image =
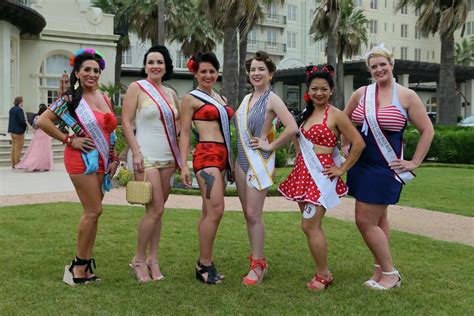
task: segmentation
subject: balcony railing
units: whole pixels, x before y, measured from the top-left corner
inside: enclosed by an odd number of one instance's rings
[[[263,50],[269,53],[269,54],[280,55],[284,55],[286,52],[286,44],[267,41],[248,40],[247,46],[247,50],[250,52],[254,52],[258,50]]]
[[[282,15],[272,14],[267,14],[266,13],[265,18],[262,22],[263,25],[267,25],[280,27],[284,28],[286,26],[287,22],[287,17]]]

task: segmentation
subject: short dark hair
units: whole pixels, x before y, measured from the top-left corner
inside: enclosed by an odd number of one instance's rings
[[[156,45],[151,47],[150,47],[148,51],[145,53],[143,60],[143,67],[141,71],[142,76],[145,77],[147,76],[145,72],[145,67],[147,59],[149,53],[157,52],[162,54],[164,58],[166,72],[163,76],[162,80],[165,81],[171,79],[173,72],[173,65],[172,60],[170,54],[168,50],[165,46],[161,45]]]
[[[15,97],[14,101],[14,105],[17,106],[23,102],[23,98],[22,96],[19,96]]]
[[[47,108],[47,106],[43,103],[42,102],[39,106],[39,109],[37,115],[41,115]]]
[[[254,56],[246,61],[246,68],[247,72],[250,72],[251,61],[255,60],[264,62],[270,73],[273,74],[276,70],[276,65],[267,52],[263,51],[257,51]]]
[[[211,63],[216,70],[219,71],[220,65],[220,64],[216,56],[213,52],[199,52],[193,56],[192,57],[194,60],[198,65],[203,62],[206,62]]]

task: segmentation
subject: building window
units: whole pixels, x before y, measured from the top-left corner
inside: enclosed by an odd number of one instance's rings
[[[362,7],[362,0],[355,0],[354,2],[354,6],[357,7]]]
[[[60,79],[64,72],[69,73],[73,70],[69,64],[69,57],[65,55],[56,54],[49,57],[43,62],[40,68],[39,84],[41,91],[41,98],[42,102],[47,102],[47,104],[50,104],[56,100],[58,96],[58,91],[60,87]]]
[[[402,60],[406,60],[408,56],[408,47],[401,47],[401,58]]]
[[[385,8],[387,8],[387,0],[385,0]]]
[[[474,0],[467,0],[467,10],[470,11],[474,11]]]
[[[432,60],[435,60],[435,51],[432,51]]]
[[[174,62],[176,68],[187,68],[187,59],[189,59],[185,56],[183,54],[181,50],[177,50],[176,53],[176,58]]]
[[[256,30],[252,29],[248,34],[248,38],[247,40],[249,45],[256,45],[257,43],[257,34]]]
[[[405,5],[400,9],[400,13],[404,15],[408,14],[407,13],[407,5]]]
[[[276,31],[267,31],[267,45],[274,46],[276,46],[276,38],[277,34]]]
[[[294,23],[297,19],[297,7],[298,6],[289,4],[287,7],[287,20],[290,21],[294,21]]]
[[[401,27],[401,37],[405,37],[405,38],[409,36],[407,36],[408,30],[408,25],[406,24],[402,24]]]
[[[287,32],[287,47],[290,48],[296,48],[296,39],[297,33],[295,32]]]
[[[430,59],[429,56],[430,58],[429,51],[427,51],[427,57],[426,57],[428,61]]]
[[[415,39],[421,39],[421,33],[417,30],[415,28]]]
[[[395,31],[395,25],[393,22],[392,27],[392,33],[396,32]]]
[[[277,18],[277,10],[276,5],[272,3],[271,5],[267,7],[267,10],[266,15],[268,19],[272,19],[276,20]]]
[[[420,48],[416,48],[415,51],[415,61],[421,61],[421,50]]]
[[[369,20],[368,23],[369,33],[373,34],[377,34],[377,20]]]
[[[377,0],[370,0],[370,9],[372,9],[376,10],[377,8]]]
[[[132,64],[132,49],[131,47],[126,50],[122,51],[122,65],[126,65],[131,66]]]
[[[474,22],[467,22],[466,25],[466,34],[469,35],[474,34]]]
[[[421,8],[415,8],[415,16],[419,16],[421,12]]]

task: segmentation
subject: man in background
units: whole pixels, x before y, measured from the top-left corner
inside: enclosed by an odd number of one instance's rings
[[[27,126],[25,117],[23,109],[23,99],[20,95],[14,99],[14,106],[10,109],[9,114],[9,120],[8,131],[11,135],[11,141],[12,145],[11,150],[11,157],[12,169],[20,161],[20,157],[21,153],[24,143],[24,136]]]

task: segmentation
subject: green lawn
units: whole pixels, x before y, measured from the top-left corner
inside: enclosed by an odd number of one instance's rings
[[[249,251],[243,216],[237,212],[227,212],[222,221],[215,247],[215,261],[220,272],[226,276],[224,283],[216,286],[207,286],[194,280],[194,265],[198,254],[196,227],[199,215],[198,211],[167,210],[164,220],[160,262],[166,281],[140,285],[130,276],[127,265],[134,252],[137,222],[142,213],[142,208],[122,206],[106,206],[101,222],[95,252],[98,267],[97,272],[104,280],[101,284],[72,288],[61,283],[64,265],[74,256],[75,232],[80,212],[80,205],[75,203],[50,204],[6,207],[0,208],[0,227],[1,253],[0,314],[102,314],[259,314],[323,314],[462,315],[473,314],[474,271],[472,267],[474,252],[472,247],[433,240],[405,233],[393,232],[393,254],[396,263],[404,278],[402,288],[383,293],[363,288],[362,283],[370,274],[372,265],[369,254],[354,224],[326,218],[324,225],[330,248],[330,265],[336,284],[323,293],[308,292],[305,285],[313,273],[313,264],[307,249],[305,238],[299,227],[300,216],[297,212],[264,214],[267,230],[266,255],[269,265],[269,276],[260,287],[247,287],[240,284],[241,277],[248,269],[247,255]]]

